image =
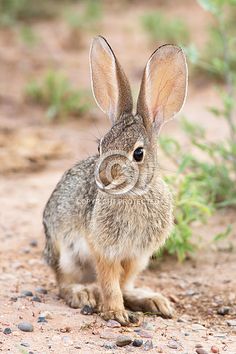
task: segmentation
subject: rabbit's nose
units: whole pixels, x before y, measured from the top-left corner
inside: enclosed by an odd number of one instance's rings
[[[107,186],[115,180],[119,178],[121,175],[121,167],[119,164],[115,164],[109,168],[107,167],[106,169],[106,167],[101,170],[100,171],[99,176],[102,183],[105,188]]]

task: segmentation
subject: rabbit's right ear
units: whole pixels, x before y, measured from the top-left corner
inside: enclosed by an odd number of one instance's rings
[[[137,113],[142,116],[146,128],[150,131],[154,126],[157,132],[159,131],[162,125],[177,114],[181,109],[185,100],[187,89],[187,66],[185,56],[182,49],[173,45],[165,45],[158,48],[151,56],[145,68],[138,100],[137,109]]]
[[[92,87],[94,96],[97,103],[101,110],[108,115],[112,122],[113,123],[120,118],[123,113],[131,113],[133,105],[130,86],[125,74],[120,65],[107,41],[101,36],[94,38],[91,46],[90,55],[90,64]]]

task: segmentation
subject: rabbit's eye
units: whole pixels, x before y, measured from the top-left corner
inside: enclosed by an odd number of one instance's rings
[[[98,152],[100,155],[100,145],[98,145]]]
[[[141,162],[143,158],[144,152],[142,147],[138,147],[133,153],[133,157],[136,162]]]

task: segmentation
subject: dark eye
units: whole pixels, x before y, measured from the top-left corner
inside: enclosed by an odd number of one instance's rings
[[[142,161],[144,153],[144,152],[142,147],[138,147],[133,153],[133,157],[136,162],[138,162]]]
[[[98,152],[100,155],[100,145],[98,145]]]

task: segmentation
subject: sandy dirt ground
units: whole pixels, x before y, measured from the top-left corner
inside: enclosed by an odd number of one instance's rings
[[[194,229],[195,239],[199,247],[196,253],[181,264],[169,257],[151,262],[150,267],[137,279],[137,285],[159,291],[171,299],[176,310],[174,318],[170,320],[152,316],[143,316],[139,326],[126,328],[116,327],[100,319],[98,315],[86,316],[81,314],[79,310],[69,308],[59,297],[53,273],[42,259],[44,238],[41,220],[44,206],[49,196],[63,172],[77,161],[88,156],[96,151],[96,137],[101,137],[110,124],[95,108],[81,119],[51,124],[45,122],[43,108],[26,104],[22,91],[29,78],[41,75],[48,66],[63,70],[77,87],[89,88],[88,50],[91,34],[85,34],[82,49],[69,49],[66,45],[70,34],[63,21],[56,20],[52,23],[45,22],[35,23],[34,27],[41,39],[39,46],[30,50],[19,41],[16,31],[0,30],[0,202],[0,352],[5,353],[63,354],[72,353],[140,353],[144,352],[169,354],[174,353],[190,354],[219,353],[236,354],[236,224],[235,211],[227,210],[217,212],[204,226],[195,224]],[[135,7],[123,9],[119,6],[106,10],[108,15],[104,16],[101,31],[111,42],[117,53],[121,47],[119,58],[133,83],[134,92],[137,92],[142,68],[150,52],[154,49],[136,23],[138,17],[145,11],[139,2]],[[227,130],[220,121],[215,122],[205,107],[209,105],[218,104],[218,98],[212,87],[201,79],[191,83],[184,114],[207,128],[209,137],[223,136]],[[170,1],[163,5],[159,5],[169,14],[181,14],[191,26],[196,43],[203,44],[204,32],[208,18],[193,2],[186,8],[186,1],[180,1],[178,8]],[[139,339],[144,342],[139,349],[131,344],[123,347],[115,346],[119,335],[127,335],[131,340]],[[174,134],[184,146],[185,141],[178,125],[178,120],[163,129],[163,134]],[[228,224],[232,225],[231,237],[219,243],[212,242],[216,234],[225,230]],[[28,322],[33,325],[33,332],[21,332],[17,326],[22,322]],[[175,173],[165,160],[160,160],[164,173]],[[35,297],[22,295],[26,291],[31,291]],[[46,316],[46,322],[39,322],[39,317]],[[145,9],[154,9],[153,1]],[[194,12],[196,16],[188,16]]]

